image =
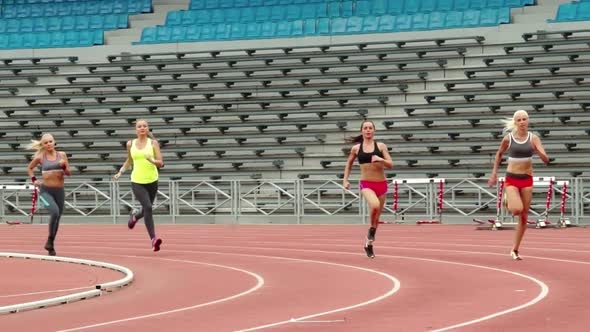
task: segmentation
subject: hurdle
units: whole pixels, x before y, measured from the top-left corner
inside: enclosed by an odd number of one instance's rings
[[[5,223],[9,225],[32,224],[33,220],[36,210],[36,204],[38,197],[39,193],[38,188],[33,185],[0,185],[0,189],[3,202],[7,203],[18,211],[22,214],[29,217],[29,221],[15,220],[5,220]],[[7,189],[14,192],[23,191],[27,191],[32,190],[31,201],[31,209],[29,213],[28,213],[20,208],[15,204],[6,200],[4,193]]]
[[[550,225],[554,225],[555,228],[564,228],[568,227],[572,225],[569,219],[565,217],[565,211],[567,199],[567,189],[570,181],[557,181],[553,179],[550,179],[547,184],[548,186],[547,197],[546,199],[545,210],[542,215],[542,218],[540,218],[535,222],[528,222],[531,224],[535,224],[536,228],[545,228]],[[553,191],[561,191],[561,197],[560,204],[559,219],[555,222],[549,221],[549,211],[551,210],[551,206],[553,198]],[[556,190],[554,186],[561,186],[561,190]]]
[[[434,194],[433,186],[437,183],[436,202],[436,206],[428,206],[428,214],[430,219],[417,220],[416,224],[420,225],[431,224],[442,224],[443,203],[444,185],[446,180],[442,178],[416,178],[414,179],[396,179],[392,180],[393,193],[392,194],[393,201],[391,207],[394,214],[394,221],[379,221],[383,224],[394,224],[405,223],[403,215],[404,215],[404,211],[400,212],[399,205],[399,185],[408,185],[411,191],[416,193],[422,197],[422,199],[418,200],[409,206],[412,207],[423,201],[429,202]],[[409,185],[414,185],[417,184],[427,184],[427,190],[426,194],[421,193]],[[400,221],[400,215],[402,216]]]
[[[504,187],[505,183],[503,178],[502,180],[498,180],[497,191],[497,202],[496,207],[497,209],[495,218],[492,218],[485,220],[474,218],[473,221],[481,225],[490,224],[492,230],[499,230],[504,227],[503,223],[503,219],[501,215],[502,209],[503,197]]]
[[[567,186],[569,185],[569,181],[556,181],[554,177],[533,177],[534,185],[536,187],[542,187],[547,186],[547,190],[545,204],[545,209],[537,220],[527,220],[527,226],[541,229],[553,224],[549,219],[549,213],[551,207],[555,185],[562,186],[561,193],[562,193],[560,211],[560,218],[555,227],[567,227],[567,224],[571,225],[569,219],[565,218],[565,208],[567,197]],[[480,225],[490,224],[492,230],[497,230],[509,228],[514,228],[517,222],[506,223],[506,218],[510,218],[514,221],[514,216],[507,216],[502,210],[505,181],[504,177],[498,179],[497,192],[497,208],[496,217],[485,220],[474,218],[473,221]]]

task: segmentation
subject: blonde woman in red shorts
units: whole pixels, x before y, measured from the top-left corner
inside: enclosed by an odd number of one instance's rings
[[[505,188],[507,208],[513,215],[519,218],[512,249],[510,253],[512,259],[517,260],[521,260],[519,253],[519,249],[528,221],[528,211],[531,204],[533,184],[533,171],[532,160],[533,154],[537,154],[546,165],[550,160],[544,149],[540,139],[537,135],[533,134],[528,131],[529,123],[529,118],[527,112],[523,110],[519,110],[514,113],[512,119],[505,121],[505,125],[504,132],[507,133],[502,140],[496,155],[491,176],[488,182],[489,187],[496,185],[498,169],[504,153],[508,154],[507,166],[505,178]]]

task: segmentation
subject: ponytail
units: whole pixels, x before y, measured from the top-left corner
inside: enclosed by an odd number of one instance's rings
[[[36,150],[35,155],[39,155],[45,151],[45,149],[42,143],[43,139],[45,139],[49,138],[53,140],[53,136],[47,133],[42,135],[40,140],[31,140],[31,143],[30,143],[26,145],[26,149],[31,150]]]
[[[37,153],[41,152],[42,149],[43,151],[43,147],[40,140],[31,140],[31,143],[30,143],[26,145],[26,149],[31,150],[36,150]]]
[[[360,135],[354,136],[352,136],[345,138],[345,142],[351,144],[361,143],[363,140],[363,136],[361,133]],[[374,129],[375,129],[375,124],[370,120],[365,120],[361,122],[361,128],[360,126],[361,132],[364,125],[364,124],[368,122],[372,124]]]
[[[353,144],[360,143],[363,141],[363,135],[361,134],[362,135],[352,136],[345,138],[345,142],[349,144]]]

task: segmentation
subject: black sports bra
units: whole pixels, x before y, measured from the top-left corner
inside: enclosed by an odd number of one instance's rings
[[[374,142],[374,151],[370,153],[367,153],[363,151],[363,144],[361,141],[358,154],[358,160],[359,164],[364,164],[373,162],[372,161],[372,156],[375,155],[380,157],[383,158],[383,154],[382,153],[379,149],[377,143],[378,142]]]

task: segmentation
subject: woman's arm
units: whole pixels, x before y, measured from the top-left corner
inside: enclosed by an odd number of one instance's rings
[[[124,163],[117,173],[112,177],[116,180],[132,165],[132,158],[130,153],[131,145],[131,141],[128,141],[126,145],[127,153],[127,157]]]
[[[502,159],[504,152],[508,149],[509,145],[509,136],[504,136],[504,137],[501,142],[497,152],[495,158],[491,175],[489,181],[488,179],[488,184],[490,187],[495,185],[497,180],[497,175],[498,169]]]
[[[40,160],[38,157],[34,157],[29,164],[27,170],[27,172],[30,178],[33,185],[38,186],[40,185],[40,180],[39,182],[34,174],[34,168],[35,168],[40,164]]]
[[[389,153],[388,147],[383,143],[378,143],[378,147],[382,154],[383,154],[383,158],[379,157],[375,155],[372,156],[372,162],[383,162],[384,166],[389,169],[393,169],[393,162],[391,157]]]
[[[537,135],[532,135],[532,142],[533,148],[537,154],[545,164],[549,164],[550,163],[550,159],[546,153],[540,139]]]
[[[156,140],[152,140],[152,144],[154,152],[154,158],[148,158],[146,159],[157,167],[160,168],[164,166],[164,163],[159,144]]]
[[[359,148],[358,144],[351,148],[345,167],[343,179],[343,186],[347,189],[351,188],[350,187],[350,183],[348,180],[354,161],[358,153]]]

